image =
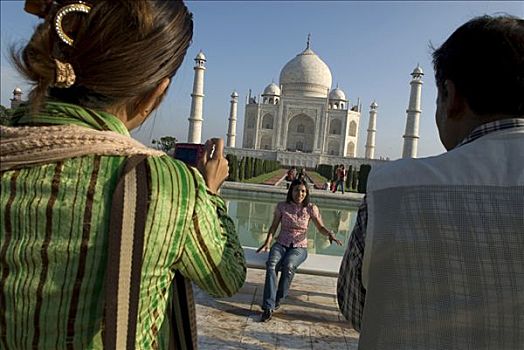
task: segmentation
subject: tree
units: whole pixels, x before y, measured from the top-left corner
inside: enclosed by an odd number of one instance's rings
[[[254,165],[254,176],[256,177],[262,174],[261,161],[261,159],[257,158],[255,158]]]
[[[169,136],[163,136],[158,140],[152,139],[152,143],[156,148],[169,154],[170,153],[174,153],[176,146],[177,139],[175,137]]]
[[[346,172],[346,183],[345,181],[346,188],[347,188],[351,191],[352,180],[353,172],[353,166],[351,165],[349,165]]]
[[[228,161],[229,168],[229,172],[228,181],[238,181],[238,171],[239,173],[238,166],[238,160],[236,156],[232,154],[229,154],[225,157]]]
[[[324,177],[328,180],[331,181],[334,177],[334,173],[335,169],[334,169],[333,165],[325,164],[319,164],[318,166],[317,164],[316,170],[320,175]]]
[[[2,105],[0,105],[0,125],[6,125],[6,126],[10,125],[11,121],[12,110]]]
[[[351,189],[352,191],[356,191],[357,189],[357,184],[359,175],[359,171],[355,170],[353,170],[352,176]]]
[[[252,176],[252,158],[248,156],[246,158],[245,156],[244,173],[244,179],[250,179]]]
[[[242,181],[244,178],[245,173],[245,169],[246,157],[242,157],[239,164],[238,177],[239,181]]]

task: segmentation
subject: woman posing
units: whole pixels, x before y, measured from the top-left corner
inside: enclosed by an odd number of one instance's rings
[[[266,265],[266,274],[262,308],[263,312],[261,321],[266,322],[271,319],[273,311],[279,308],[281,301],[286,298],[296,270],[307,259],[307,230],[310,219],[314,222],[319,232],[329,237],[330,243],[335,242],[339,245],[343,245],[341,241],[335,238],[335,234],[324,226],[317,206],[309,202],[309,189],[305,180],[297,179],[292,182],[288,191],[286,201],[277,204],[272,223],[265,242],[256,252],[270,252]],[[275,243],[271,246],[272,240],[280,223],[281,229]],[[277,271],[281,271],[281,275],[277,285]]]

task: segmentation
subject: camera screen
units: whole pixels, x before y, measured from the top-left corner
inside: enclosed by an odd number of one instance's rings
[[[174,158],[179,160],[189,165],[196,167],[200,156],[203,151],[204,145],[198,144],[177,144],[175,149],[175,153]]]

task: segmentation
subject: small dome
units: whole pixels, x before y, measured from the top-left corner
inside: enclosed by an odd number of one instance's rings
[[[206,61],[206,58],[202,51],[200,51],[197,55],[195,59],[198,60],[202,60]]]
[[[274,83],[271,83],[265,88],[263,94],[261,95],[271,95],[280,96],[281,92],[279,87]]]
[[[283,88],[283,94],[290,94],[309,97],[326,97],[328,89],[331,89],[332,79],[331,71],[328,66],[317,54],[308,47],[306,49],[291,60],[282,68],[280,75],[280,83]]]
[[[412,75],[422,75],[424,74],[422,69],[417,63],[417,66],[413,71]]]
[[[376,101],[373,101],[370,106],[373,110],[374,109],[378,108],[378,103],[377,105]]]
[[[345,102],[346,98],[345,93],[338,87],[334,89],[329,93],[329,99],[332,100],[344,100]]]
[[[233,91],[232,95],[231,93],[231,97],[238,97],[238,93],[236,91]]]
[[[13,94],[22,94],[22,92],[21,88],[17,87],[13,90]]]

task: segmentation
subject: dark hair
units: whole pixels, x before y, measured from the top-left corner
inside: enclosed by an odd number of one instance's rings
[[[524,114],[524,20],[511,16],[481,16],[473,19],[462,25],[446,40],[442,46],[433,52],[433,61],[437,86],[442,90],[445,79],[453,81],[457,90],[465,99],[473,112],[479,115],[498,114],[518,116]]]
[[[300,179],[293,180],[290,185],[287,195],[286,202],[289,203],[293,203],[293,197],[292,193],[294,188],[300,185],[304,185],[306,190],[306,195],[302,203],[303,208],[304,207],[308,206],[309,202],[310,193],[309,191],[309,187],[307,183],[304,179]]]
[[[95,109],[105,109],[109,107],[141,102],[136,99],[145,96],[156,88],[162,79],[173,77],[181,64],[192,39],[193,25],[192,16],[182,1],[168,0],[87,0],[92,9],[87,15],[82,13],[71,13],[63,17],[63,27],[74,38],[74,47],[69,46],[60,40],[53,26],[54,15],[67,2],[54,0],[59,4],[51,8],[43,23],[37,26],[33,35],[28,44],[21,49],[11,48],[11,56],[20,72],[29,80],[33,82],[34,87],[29,96],[31,103],[35,109],[39,107],[46,96]],[[72,87],[61,89],[52,87],[55,77],[55,67],[54,59],[69,63],[73,66],[76,76],[76,82]]]

